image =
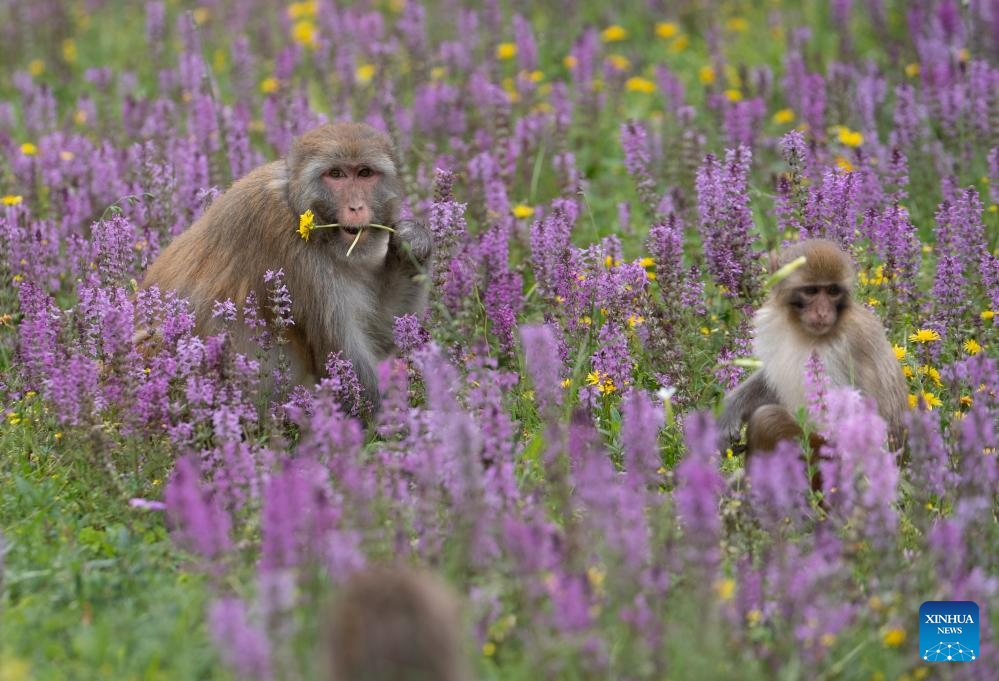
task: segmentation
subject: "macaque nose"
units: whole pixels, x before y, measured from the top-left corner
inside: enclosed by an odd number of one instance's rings
[[[364,210],[365,207],[363,203],[358,203],[356,204],[349,204],[348,206],[349,210],[353,213],[359,213]]]

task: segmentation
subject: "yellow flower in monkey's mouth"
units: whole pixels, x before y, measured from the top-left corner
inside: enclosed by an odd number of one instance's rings
[[[312,210],[310,209],[300,215],[300,221],[298,231],[299,234],[304,241],[308,241],[311,233],[315,227],[315,217]]]

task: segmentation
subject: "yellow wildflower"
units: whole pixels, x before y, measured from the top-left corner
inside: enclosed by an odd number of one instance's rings
[[[975,355],[982,351],[982,346],[973,339],[969,339],[964,343],[963,347],[966,352],[971,355]]]
[[[995,315],[995,311],[991,310],[986,310],[980,313],[980,318],[983,320],[989,320],[993,319]]]
[[[749,27],[749,23],[745,18],[739,17],[731,17],[726,23],[726,28],[731,31],[736,32],[743,32],[747,31]]]
[[[737,102],[742,100],[743,96],[741,92],[737,89],[728,89],[724,91],[726,98],[733,102]]]
[[[260,91],[264,94],[270,94],[276,92],[279,86],[279,82],[277,78],[273,77],[268,77],[263,80],[260,85]]]
[[[776,112],[773,116],[773,122],[777,124],[783,124],[793,122],[795,119],[795,114],[793,110],[789,108],[785,108]]]
[[[633,92],[652,93],[656,90],[656,86],[654,82],[645,78],[635,76],[628,79],[625,85],[626,89]]]
[[[18,205],[23,202],[23,197],[20,195],[5,195],[0,199],[0,203],[6,206],[14,206]]]
[[[894,628],[887,631],[884,635],[882,640],[886,647],[898,647],[906,640],[906,633],[904,629],[898,628]]]
[[[619,54],[613,54],[608,57],[608,61],[617,71],[626,71],[630,69],[631,63],[627,57]]]
[[[609,394],[616,391],[616,387],[611,378],[607,377],[602,384],[598,387],[598,391],[602,394]]]
[[[925,391],[923,391],[919,396],[913,395],[909,395],[910,407],[914,408],[920,404],[920,402],[924,403],[927,409],[931,410],[936,407],[942,406],[942,402],[935,394]]]
[[[482,645],[482,652],[485,657],[489,657],[493,656],[496,652],[496,644],[490,641],[488,641]]]
[[[293,20],[317,16],[318,12],[318,0],[310,0],[312,1],[292,2],[287,9],[287,16]]]
[[[562,383],[560,384],[562,388],[567,388],[571,386],[571,385],[572,380],[567,378],[560,382]]]
[[[605,43],[624,41],[627,37],[627,30],[618,25],[612,25],[603,30],[601,34],[602,39]]]
[[[910,78],[914,78],[919,75],[920,71],[920,65],[917,63],[910,63],[905,66],[904,70],[906,75]]]
[[[40,75],[44,72],[45,68],[45,63],[40,59],[34,59],[29,62],[28,66],[28,70],[31,76],[36,77]]]
[[[747,622],[752,625],[757,624],[761,621],[762,617],[762,612],[757,609],[753,609],[748,612],[746,616]]]
[[[27,142],[21,145],[20,148],[22,154],[28,156],[32,156],[37,155],[38,151],[37,147],[33,143]]]
[[[928,329],[921,329],[909,336],[909,342],[921,343],[936,342],[941,340],[941,337],[937,331]]]
[[[919,372],[920,374],[929,378],[938,386],[942,386],[941,376],[939,372],[936,368],[925,365],[919,367]]]
[[[704,66],[699,69],[699,77],[702,83],[707,84],[712,84],[715,80],[715,73],[714,69],[710,66]]]
[[[364,64],[357,68],[355,72],[355,78],[358,83],[362,84],[366,84],[370,82],[374,76],[376,71],[376,66],[373,64]]]
[[[544,73],[539,70],[535,70],[527,73],[526,75],[529,80],[536,83],[542,81],[544,78]]]
[[[965,63],[970,60],[970,51],[966,48],[961,48],[958,52],[958,57],[959,61]]]
[[[587,576],[588,580],[595,591],[600,591],[605,581],[606,573],[600,568],[596,566],[592,566],[587,569]]]
[[[679,30],[678,26],[674,23],[670,22],[660,22],[656,24],[655,31],[657,36],[664,39],[668,39],[673,37],[678,34]]]
[[[670,51],[674,53],[679,53],[685,50],[689,45],[689,39],[684,35],[680,35],[673,41],[670,47]]]
[[[563,60],[563,64],[567,69],[571,70],[576,68],[578,64],[578,59],[572,55],[567,55]]]
[[[845,172],[853,172],[853,166],[849,160],[842,156],[836,156],[834,160],[837,166],[838,167]]]
[[[84,125],[87,121],[88,117],[86,111],[82,109],[79,109],[74,112],[73,117],[74,123],[79,126]]]
[[[893,345],[893,350],[896,357],[900,362],[906,357],[907,351],[904,347],[897,345]]]
[[[62,41],[62,51],[63,57],[66,62],[71,64],[76,62],[78,55],[76,42],[71,37]]]
[[[650,267],[654,265],[654,259],[650,257],[645,257],[640,259],[639,265],[644,268]]]
[[[718,580],[715,584],[715,589],[719,599],[724,602],[730,601],[734,595],[735,591],[735,580],[729,578]]]
[[[496,58],[503,60],[508,60],[514,58],[518,52],[517,44],[509,42],[499,43],[496,49]]]
[[[294,42],[307,47],[314,48],[318,46],[318,32],[314,24],[308,20],[300,20],[293,25],[292,32],[292,38]]]
[[[863,144],[863,135],[859,132],[850,130],[844,126],[839,126],[838,133],[838,138],[841,143],[847,146],[853,147],[857,147]]]
[[[630,328],[634,328],[641,325],[645,321],[643,316],[637,315],[631,315],[627,321]]]
[[[959,398],[959,402],[961,406],[968,407],[972,406],[973,402],[973,397],[965,395]]]
[[[586,380],[588,385],[596,385],[602,382],[602,375],[599,370],[595,370],[587,374]]]
[[[308,241],[312,232],[315,228],[315,217],[311,209],[300,215],[300,222],[298,232],[301,237],[304,241]]]
[[[535,212],[534,208],[525,204],[517,204],[512,209],[512,213],[516,218],[521,219],[531,218]]]
[[[833,634],[828,632],[823,634],[820,638],[820,643],[825,647],[830,647],[834,644],[836,640],[836,636]]]

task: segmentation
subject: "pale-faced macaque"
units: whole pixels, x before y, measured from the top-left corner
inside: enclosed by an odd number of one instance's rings
[[[392,351],[394,317],[419,312],[425,307],[427,291],[418,276],[430,256],[433,242],[428,228],[416,221],[400,220],[401,184],[395,154],[388,136],[365,124],[342,122],[317,127],[298,138],[285,159],[260,166],[235,183],[193,225],[174,240],[148,270],[142,288],[175,289],[190,300],[196,314],[196,334],[218,333],[222,324],[212,317],[213,302],[229,299],[239,306],[252,290],[261,309],[268,310],[264,272],[283,269],[292,304],[293,325],[286,329],[288,359],[293,383],[308,385],[322,376],[329,353],[340,351],[351,361],[368,398],[377,405],[376,363]],[[253,356],[255,349],[249,329],[240,325],[232,332],[235,350]],[[315,225],[335,224],[339,226],[300,233],[300,216],[311,210]],[[369,226],[390,226],[394,232]]]
[[[736,439],[743,424],[748,423],[747,436],[749,452],[772,450],[780,440],[797,438],[803,433],[793,415],[806,404],[805,381],[806,364],[813,353],[817,354],[833,386],[853,386],[876,403],[880,415],[888,424],[890,446],[902,445],[904,413],[907,405],[907,389],[901,368],[877,316],[852,299],[855,274],[850,258],[834,242],[814,238],[794,245],[781,252],[778,265],[784,266],[804,256],[806,262],[774,286],[767,301],[754,316],[754,349],[763,366],[725,398],[718,427],[725,447]],[[821,445],[821,437],[813,436],[810,443],[813,449]]]
[[[457,600],[448,588],[431,575],[406,568],[383,567],[362,571],[352,577],[342,589],[335,603],[329,628],[329,681],[468,681],[470,677],[463,644]]]

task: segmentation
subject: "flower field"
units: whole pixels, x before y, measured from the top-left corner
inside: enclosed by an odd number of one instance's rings
[[[326,611],[348,576],[371,565],[400,562],[428,568],[460,594],[469,663],[482,680],[999,679],[999,212],[999,4],[987,0],[683,2],[368,0],[350,2],[11,0],[0,9],[0,681],[76,679],[323,679]],[[235,353],[229,333],[197,337],[191,307],[174,293],[137,287],[155,257],[238,177],[285,154],[296,135],[339,118],[364,121],[388,133],[398,148],[409,216],[427,223],[434,236],[427,311],[395,320],[397,355],[380,365],[381,408],[368,406],[349,361],[334,353],[316,387],[292,386],[286,368],[262,361],[294,323],[283,270],[267,273],[268,300],[217,301],[219,324],[247,320],[261,353]],[[908,440],[899,452],[887,449],[886,426],[871,403],[810,365],[802,422],[829,442],[820,490],[812,490],[797,443],[747,460],[741,447],[719,451],[715,419],[723,396],[754,369],[751,317],[768,295],[770,252],[808,236],[834,239],[854,257],[858,272],[856,300],[881,317],[909,385]],[[925,662],[919,648],[919,606],[929,600],[972,600],[980,607],[980,652],[973,663]],[[312,215],[289,217],[288,240],[309,237]],[[136,345],[137,330],[157,328],[155,347]]]

